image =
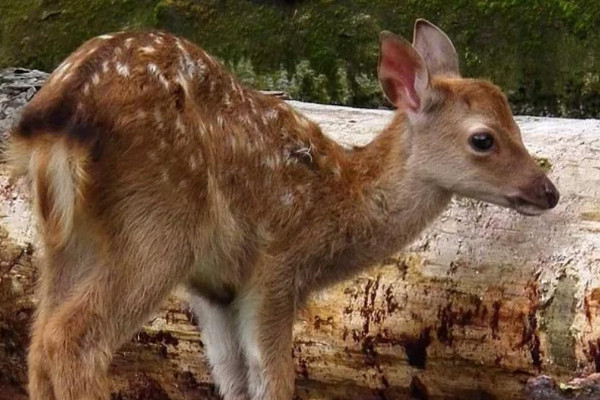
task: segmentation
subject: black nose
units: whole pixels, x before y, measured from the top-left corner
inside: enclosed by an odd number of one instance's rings
[[[544,191],[547,201],[549,210],[555,207],[558,203],[560,196],[559,192],[553,184],[553,183],[548,180],[548,181],[544,183]]]

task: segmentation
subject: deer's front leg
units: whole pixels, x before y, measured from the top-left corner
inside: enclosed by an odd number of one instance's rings
[[[295,314],[295,300],[293,294],[293,284],[286,288],[279,281],[277,287],[263,286],[251,290],[240,298],[238,323],[242,345],[248,365],[248,380],[249,392],[253,400],[291,400],[293,396],[295,378],[292,359],[292,331]]]

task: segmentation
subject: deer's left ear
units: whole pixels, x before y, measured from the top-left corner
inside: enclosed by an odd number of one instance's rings
[[[418,19],[415,23],[413,39],[413,47],[420,53],[424,60],[431,75],[439,75],[453,77],[460,77],[458,58],[456,51],[452,43],[448,37],[443,31],[433,24],[423,19]]]
[[[378,70],[378,76],[380,84],[388,100],[400,110],[412,113],[418,113],[421,108],[422,99],[429,88],[429,75],[425,62],[421,56],[410,43],[390,32],[385,31],[380,34],[380,52]]]

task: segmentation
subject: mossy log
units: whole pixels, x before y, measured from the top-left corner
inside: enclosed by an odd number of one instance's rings
[[[361,275],[314,296],[298,314],[293,352],[297,371],[297,396],[301,399],[536,399],[591,398],[599,398],[598,378],[575,381],[570,385],[553,384],[600,371],[600,120],[566,120],[524,117],[518,118],[526,145],[546,167],[563,195],[557,209],[537,218],[519,216],[514,212],[467,199],[455,199],[448,211],[409,248]],[[113,399],[197,399],[216,398],[208,372],[201,336],[185,303],[173,296],[136,336],[118,351],[111,368]],[[0,398],[25,399],[27,327],[36,303],[31,290],[36,276],[34,231],[26,193],[21,186],[9,186],[4,167],[0,166],[0,377]],[[363,110],[290,102],[294,106],[320,123],[325,132],[345,144],[364,144],[390,119],[390,111]]]

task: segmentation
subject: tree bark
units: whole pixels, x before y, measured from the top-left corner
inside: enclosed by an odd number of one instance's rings
[[[560,399],[579,393],[578,399],[598,398],[600,391],[597,376],[571,382],[571,386],[554,384],[600,371],[600,122],[595,120],[573,120],[521,117],[519,121],[526,145],[549,170],[562,195],[558,208],[538,218],[523,217],[512,211],[466,199],[455,199],[446,213],[409,248],[359,276],[315,295],[298,315],[293,352],[297,374],[297,396],[301,399]],[[201,336],[184,301],[173,296],[134,338],[119,350],[111,366],[113,399],[216,399],[207,367]],[[26,192],[22,186],[9,186],[4,165],[0,165],[0,378],[0,398],[25,399],[27,330],[35,305],[33,290],[36,275],[34,230]],[[290,102],[294,106],[321,124],[325,132],[344,144],[365,144],[391,118],[389,111],[363,110]]]

